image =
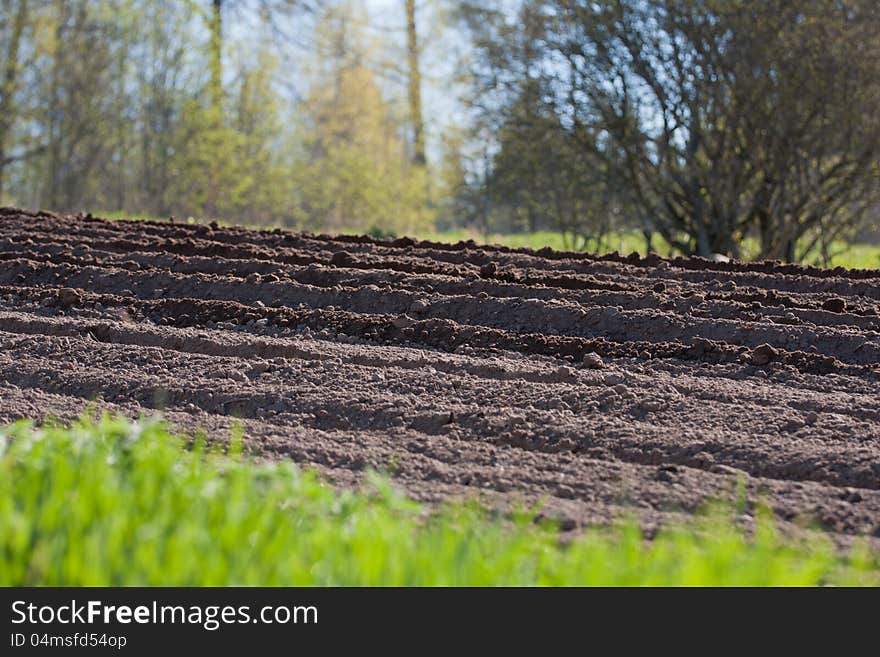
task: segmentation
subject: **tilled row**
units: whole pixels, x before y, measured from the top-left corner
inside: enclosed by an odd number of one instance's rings
[[[240,335],[232,339],[223,332],[177,330],[68,319],[36,319],[29,315],[0,313],[0,343],[6,352],[0,375],[22,386],[120,403],[131,399],[143,405],[195,406],[205,412],[252,418],[283,416],[288,423],[325,430],[412,429],[421,433],[448,435],[462,440],[499,442],[530,450],[587,452],[629,462],[653,464],[671,463],[701,468],[723,465],[768,478],[821,481],[839,486],[880,488],[880,451],[874,442],[880,437],[880,403],[868,392],[844,395],[826,387],[817,405],[816,394],[765,381],[747,386],[723,376],[677,376],[641,366],[599,374],[588,371],[561,372],[550,363],[524,372],[483,365],[456,366],[466,358],[454,356],[418,362],[418,368],[392,365],[362,346],[339,345],[345,359],[309,345],[316,342]],[[675,429],[678,419],[704,412],[711,416],[699,430]],[[779,439],[779,444],[770,444],[762,433]]]
[[[776,323],[849,326],[880,332],[880,317],[872,300],[865,298],[847,300],[804,293],[779,294],[772,290],[741,288],[729,281],[725,285],[713,280],[708,286],[683,283],[641,281],[627,285],[597,280],[593,277],[567,279],[561,287],[546,286],[527,274],[465,271],[442,272],[430,267],[423,267],[428,273],[411,273],[404,266],[386,261],[365,262],[354,259],[301,254],[288,259],[296,264],[197,255],[183,256],[166,252],[159,244],[142,244],[143,250],[134,249],[131,243],[103,245],[101,249],[72,247],[73,237],[66,244],[46,243],[23,245],[13,241],[0,241],[0,261],[12,262],[25,260],[87,266],[144,270],[165,270],[180,274],[207,274],[274,282],[291,281],[323,287],[359,287],[368,286],[430,292],[451,296],[502,297],[563,301],[584,306],[613,306],[620,310],[657,309],[678,314],[701,314],[705,316],[746,321],[764,320]]]
[[[459,323],[448,319],[414,319],[404,316],[306,308],[294,309],[286,306],[244,305],[236,301],[202,300],[175,297],[151,300],[85,292],[71,288],[41,288],[0,286],[0,294],[7,308],[14,309],[25,302],[44,314],[76,312],[99,318],[145,319],[163,326],[225,328],[265,335],[284,336],[315,332],[321,337],[338,339],[343,341],[362,340],[372,344],[406,344],[465,354],[470,349],[501,349],[529,355],[549,356],[574,364],[601,369],[604,364],[591,361],[597,357],[648,360],[669,358],[708,363],[739,363],[757,368],[753,373],[763,375],[766,368],[787,367],[806,373],[837,373],[860,374],[874,381],[880,380],[880,371],[872,364],[850,364],[814,352],[776,350],[765,343],[754,349],[696,337],[688,343],[635,340],[617,341],[603,337],[589,338],[518,332]]]
[[[587,274],[611,284],[622,277],[685,280],[700,284],[722,279],[736,282],[741,285],[787,292],[813,292],[880,299],[880,270],[823,269],[770,263],[718,263],[698,258],[677,258],[670,261],[651,255],[646,258],[609,256],[596,257],[585,254],[476,245],[471,242],[448,245],[431,242],[415,242],[406,238],[391,241],[352,236],[329,237],[287,233],[283,231],[258,231],[202,225],[168,224],[149,222],[107,222],[102,220],[61,217],[3,215],[0,210],[0,236],[38,240],[75,233],[81,244],[99,245],[116,243],[117,247],[148,248],[150,243],[166,251],[180,254],[282,262],[301,264],[313,254],[325,254],[343,261],[362,259],[365,266],[419,273],[454,273],[479,268],[484,275],[516,276],[520,279],[566,288],[582,289],[597,284],[588,280],[585,285],[570,274]],[[21,222],[28,222],[28,233],[22,236]],[[540,272],[559,272],[543,280]]]
[[[672,342],[706,351],[717,351],[710,343],[719,342],[745,349],[765,346],[767,359],[778,359],[778,351],[790,352],[801,361],[800,351],[831,362],[823,367],[832,369],[835,361],[871,367],[880,363],[880,332],[833,327],[736,321],[699,316],[694,311],[686,317],[654,310],[620,310],[612,306],[583,307],[579,304],[535,299],[455,296],[406,290],[384,290],[376,286],[327,288],[290,281],[244,281],[233,277],[197,274],[187,275],[159,270],[147,271],[39,263],[28,260],[7,261],[0,274],[0,285],[52,286],[148,299],[167,297],[241,302],[250,305],[296,308],[306,307],[333,310],[340,307],[355,313],[393,315],[404,324],[414,319],[448,321],[474,328],[485,327],[522,333],[537,332],[542,335],[608,340],[619,343],[646,342],[650,344]]]
[[[188,431],[205,431],[209,437],[230,435],[233,423],[244,423],[246,447],[262,457],[291,459],[319,469],[329,479],[342,485],[354,485],[367,469],[393,474],[396,483],[417,499],[435,503],[451,498],[476,497],[498,508],[539,504],[543,515],[558,519],[566,529],[613,521],[624,515],[635,515],[649,535],[658,527],[699,508],[705,499],[728,499],[741,484],[727,474],[667,464],[658,466],[633,464],[568,452],[552,454],[532,452],[484,442],[464,442],[437,434],[426,439],[407,432],[369,431],[324,431],[253,419],[237,420],[227,416],[166,408],[165,417],[176,426]],[[840,545],[850,545],[853,536],[866,537],[879,546],[876,519],[880,513],[880,491],[846,488],[830,488],[822,483],[779,481],[748,477],[740,480],[746,503],[739,520],[750,521],[756,501],[773,509],[779,518],[792,522],[811,521],[830,531]],[[136,416],[144,410],[130,403],[88,402],[81,398],[0,383],[0,398],[6,402],[1,420],[51,417],[70,421],[89,409]]]
[[[550,268],[558,261],[584,264],[599,263],[624,264],[638,267],[653,268],[664,261],[654,254],[644,257],[634,254],[623,256],[615,253],[599,256],[574,252],[555,251],[547,248],[537,250],[490,245],[478,245],[471,240],[451,244],[406,238],[380,239],[362,235],[317,235],[306,233],[292,233],[278,229],[257,231],[233,227],[222,227],[215,224],[196,224],[148,221],[136,222],[135,227],[129,222],[108,221],[87,215],[64,216],[49,212],[29,212],[14,208],[0,208],[0,220],[13,219],[19,226],[25,222],[30,226],[43,226],[55,229],[69,230],[73,224],[78,232],[99,231],[123,233],[138,233],[155,237],[181,239],[210,236],[213,241],[273,248],[294,245],[314,249],[316,243],[327,244],[329,249],[362,250],[383,253],[403,250],[423,252],[426,257],[434,257],[433,252],[455,254],[477,250]],[[720,262],[694,257],[679,257],[667,262],[678,268],[695,271],[712,271],[725,273],[750,272],[797,277],[867,279],[880,278],[880,269],[866,270],[850,270],[840,267],[830,269],[781,263],[777,261],[755,262]]]
[[[254,357],[276,341],[257,338],[236,356],[233,348],[224,332],[162,331],[133,334],[124,326],[102,336],[119,342],[94,342],[87,322],[55,320],[32,335],[22,334],[24,318],[2,317],[0,378],[14,383],[18,396],[47,395],[78,399],[78,411],[87,401],[124,409],[131,415],[162,407],[173,422],[188,428],[227,431],[233,418],[244,419],[253,449],[265,456],[361,472],[365,467],[389,470],[422,497],[446,496],[449,486],[501,495],[519,491],[528,500],[551,495],[547,511],[575,524],[607,519],[632,503],[651,525],[729,490],[738,478],[746,479],[751,500],[770,500],[782,518],[811,517],[834,531],[880,536],[877,443],[878,409],[868,418],[853,408],[872,404],[867,392],[857,397],[824,389],[820,414],[812,410],[817,394],[763,380],[745,394],[708,377],[629,371],[624,392],[602,381],[540,379],[538,364],[495,358],[481,366],[476,360],[390,348],[384,367],[381,354],[365,354],[362,347],[314,340],[277,342],[289,349],[286,357]],[[683,428],[681,418],[707,417],[702,427]],[[474,372],[456,371],[458,360],[468,360]],[[4,394],[4,411],[17,405]],[[39,417],[53,410],[41,405]],[[359,361],[377,359],[371,367]]]
[[[836,533],[842,542],[858,534],[880,542],[880,339],[878,272],[823,271],[769,264],[741,265],[686,259],[599,257],[487,247],[253,231],[155,222],[116,222],[0,209],[0,420],[55,415],[67,420],[90,404],[131,415],[162,410],[173,423],[189,431],[200,428],[221,439],[236,421],[244,422],[250,447],[262,458],[288,458],[319,469],[336,482],[352,484],[369,468],[389,471],[413,496],[432,501],[478,493],[499,506],[544,499],[547,511],[572,527],[635,512],[648,530],[745,485],[748,506],[765,499],[784,520],[808,519]]]

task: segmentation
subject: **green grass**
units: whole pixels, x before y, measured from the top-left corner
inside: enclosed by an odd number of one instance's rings
[[[241,455],[241,440],[233,438],[228,455],[206,449],[199,439],[191,446],[155,421],[132,422],[104,417],[97,421],[82,420],[70,428],[44,427],[21,423],[3,429],[0,441],[0,585],[745,585],[877,584],[880,580],[878,557],[862,547],[841,558],[824,537],[789,544],[778,536],[771,518],[762,516],[752,539],[733,527],[732,511],[717,510],[689,526],[668,530],[651,541],[645,541],[634,523],[589,531],[563,546],[554,527],[534,523],[528,514],[501,518],[464,502],[431,512],[395,493],[384,479],[372,476],[370,484],[358,492],[336,490],[290,464],[258,464]]]
[[[880,269],[880,244],[834,242],[833,255],[830,263],[832,267],[840,266],[848,268],[865,269]],[[814,264],[821,267],[821,263],[817,257],[808,260],[808,264]]]

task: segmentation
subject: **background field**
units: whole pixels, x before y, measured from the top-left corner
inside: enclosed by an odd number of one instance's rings
[[[880,313],[877,270],[825,270],[778,264],[521,252],[487,246],[261,231],[207,224],[110,220],[1,209],[0,219],[0,424],[20,420],[71,422],[89,409],[135,420],[160,411],[177,433],[203,433],[211,445],[241,444],[251,459],[236,466],[231,490],[217,461],[188,483],[201,455],[174,448],[154,464],[146,445],[166,441],[164,432],[120,423],[55,432],[32,442],[25,431],[9,445],[7,521],[0,526],[17,582],[127,580],[118,554],[138,554],[137,581],[159,582],[163,562],[178,581],[220,582],[263,581],[427,583],[698,582],[844,581],[839,557],[874,563],[880,539]],[[314,525],[322,544],[301,543],[280,520],[323,490],[328,492],[295,528]],[[285,546],[321,567],[312,573],[299,560],[284,566],[247,566],[246,554],[284,554]],[[379,472],[401,493],[373,508],[362,492],[376,486],[372,472]],[[704,526],[693,517],[715,501],[726,505],[725,520]],[[535,509],[564,534],[516,519],[521,508]],[[291,464],[317,471],[326,486],[298,483]],[[91,564],[51,556],[92,550],[107,556]],[[384,550],[408,566],[399,572],[376,553]],[[559,549],[555,542],[583,535],[584,546]],[[762,544],[771,515],[780,540]],[[125,450],[144,431],[143,454]],[[102,452],[87,446],[109,434]],[[822,536],[801,544],[814,527]],[[202,580],[193,569],[210,565]],[[64,513],[81,500],[82,512]]]

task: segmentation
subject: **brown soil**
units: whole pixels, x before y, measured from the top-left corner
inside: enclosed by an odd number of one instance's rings
[[[497,247],[301,234],[167,223],[119,222],[0,208],[0,422],[26,417],[74,417],[92,402],[133,416],[160,408],[175,425],[225,437],[237,417],[245,423],[247,444],[259,456],[317,466],[335,483],[354,484],[369,467],[389,472],[412,495],[427,502],[476,494],[497,506],[544,501],[544,510],[570,528],[635,513],[648,531],[700,507],[708,499],[729,497],[743,479],[749,506],[762,499],[786,522],[806,519],[834,533],[842,544],[859,534],[880,545],[880,270],[825,270],[772,263],[716,263],[701,259],[589,255]]]

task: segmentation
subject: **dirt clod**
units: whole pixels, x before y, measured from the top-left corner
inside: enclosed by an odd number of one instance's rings
[[[604,382],[607,386],[613,386],[621,384],[625,381],[625,376],[617,372],[611,372],[606,374],[603,378]]]
[[[758,366],[765,365],[777,358],[778,352],[774,347],[768,344],[764,343],[753,349],[750,356],[751,363]]]
[[[423,300],[417,300],[411,303],[409,308],[409,312],[413,314],[422,314],[428,311],[430,307],[430,305],[427,301]]]
[[[70,306],[81,303],[82,298],[80,292],[71,288],[61,288],[58,293],[58,297],[62,304],[66,306]]]
[[[355,258],[351,254],[346,251],[340,251],[335,253],[334,253],[330,259],[330,263],[333,265],[342,267],[351,265],[355,262]]]

